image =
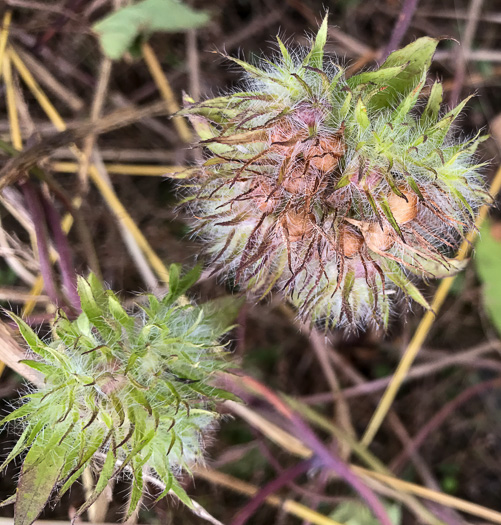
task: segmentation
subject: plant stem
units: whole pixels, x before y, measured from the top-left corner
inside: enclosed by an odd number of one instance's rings
[[[302,474],[308,471],[315,464],[315,458],[310,458],[301,461],[292,467],[283,471],[278,477],[264,486],[238,513],[232,522],[232,525],[244,525],[248,520],[252,516],[271,494],[277,491],[285,485],[292,481]]]
[[[390,40],[383,52],[381,61],[384,62],[391,52],[398,48],[409,26],[418,4],[419,0],[405,0],[398,18],[393,30]]]
[[[50,259],[48,246],[49,236],[43,208],[38,191],[30,181],[25,181],[21,186],[26,202],[26,204],[32,218],[36,236],[39,260],[40,267],[40,271],[43,277],[45,290],[53,303],[58,307],[61,301],[56,287]]]
[[[51,230],[55,246],[59,256],[58,263],[60,270],[63,284],[66,294],[73,309],[77,312],[81,312],[80,299],[77,292],[77,278],[73,261],[72,253],[66,236],[62,229],[60,216],[53,204],[45,196],[41,195],[42,204],[46,215],[47,223]]]

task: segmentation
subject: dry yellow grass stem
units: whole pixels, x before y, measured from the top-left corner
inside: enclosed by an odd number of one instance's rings
[[[501,524],[501,513],[467,501],[408,482],[381,473],[377,473],[358,466],[352,465],[352,469],[358,474],[363,477],[367,476],[382,482],[390,487],[402,492],[415,495],[440,504],[490,521],[497,524]]]
[[[15,149],[21,151],[23,147],[21,130],[19,123],[14,86],[12,79],[11,65],[10,60],[10,54],[4,54],[3,59],[3,68],[9,121],[11,140]],[[37,298],[42,293],[44,285],[43,278],[39,275],[30,292],[32,298],[27,301],[22,312],[23,316],[29,315],[33,310],[37,302]],[[62,222],[63,232],[68,233],[72,226],[73,222],[73,217],[67,213]],[[73,200],[73,205],[78,208],[81,204],[82,200],[78,197]],[[53,263],[57,260],[57,253],[51,250],[50,256]],[[0,376],[3,371],[3,364],[0,364]]]
[[[367,466],[374,471],[391,476],[391,471],[375,456],[370,451],[364,447],[343,429],[335,425],[327,418],[317,412],[310,407],[286,395],[285,399],[297,412],[307,420],[322,429],[328,432],[340,443],[346,443],[351,449],[363,462]],[[412,495],[391,490],[391,496],[384,493],[388,490],[385,485],[383,493],[381,483],[379,483],[373,489],[380,494],[384,495],[401,502],[409,508],[419,520],[430,525],[443,525],[441,521],[436,517],[416,498]]]
[[[42,108],[56,128],[61,131],[66,128],[63,120],[33,77],[31,73],[14,49],[9,46],[8,50],[8,54],[21,77],[28,87]]]
[[[369,477],[382,482],[386,485],[402,493],[413,495],[432,501],[436,502],[446,507],[453,508],[466,513],[482,518],[491,520],[492,522],[501,524],[501,513],[477,504],[433,490],[421,486],[414,483],[403,481],[391,475],[367,469],[350,463],[350,468],[357,474],[363,477]],[[296,439],[292,435],[291,439]]]
[[[473,503],[441,493],[441,492],[423,487],[414,483],[405,482],[393,476],[380,461],[369,452],[363,449],[361,444],[354,443],[350,437],[344,432],[339,430],[324,417],[316,414],[314,410],[292,399],[286,397],[285,400],[289,407],[296,410],[308,419],[334,435],[341,440],[348,440],[354,450],[373,471],[353,464],[349,464],[350,468],[359,475],[380,481],[392,489],[399,491],[403,494],[421,497],[470,514],[476,516],[489,519],[496,523],[501,523],[501,513]],[[305,445],[298,447],[296,443],[298,439],[285,430],[281,429],[280,440],[283,448],[293,454],[305,458],[310,457],[311,453],[310,449]],[[258,423],[260,432],[275,441],[276,433],[275,429],[269,432],[266,418],[261,416],[257,417],[244,414],[247,421],[253,424]],[[432,516],[425,518],[419,515],[425,523],[436,523],[436,518]],[[254,389],[252,381],[250,390],[262,398],[264,393]],[[408,505],[407,501],[403,502]]]
[[[0,43],[1,69],[3,72],[6,89],[6,96],[10,133],[12,143],[15,149],[20,150],[23,148],[18,115],[16,106],[15,93],[12,77],[11,64],[9,57],[5,52],[5,49],[7,37],[7,30],[4,26]],[[0,360],[0,376],[2,375],[5,369],[5,363]],[[10,15],[7,22],[10,23]],[[6,16],[11,12],[7,11]],[[4,18],[4,25],[5,23],[5,16]]]
[[[495,523],[501,523],[501,513],[477,504],[408,482],[403,481],[391,475],[381,463],[369,453],[363,453],[361,445],[356,445],[343,431],[335,433],[336,437],[349,440],[353,448],[370,466],[379,471],[370,470],[350,463],[349,468],[362,477],[368,477],[383,483],[392,489],[399,491],[402,495],[417,496],[478,517],[489,519]],[[246,407],[239,406],[234,412],[258,429],[268,438],[293,455],[303,458],[311,457],[312,451],[294,436],[270,422],[265,418]],[[437,523],[436,518],[425,509],[416,507],[415,502],[406,500],[402,497],[401,502],[407,505],[426,523]],[[327,429],[324,424],[320,425],[326,430],[331,431],[334,425],[330,424]],[[320,416],[312,419],[318,423],[325,419]],[[314,416],[315,412],[311,409],[307,408],[309,415]],[[231,402],[226,402],[232,410],[235,405]],[[300,408],[292,399],[292,407]]]
[[[313,452],[299,440],[271,422],[256,412],[243,405],[228,400],[225,405],[229,407],[232,412],[237,415],[262,432],[269,439],[284,450],[293,455],[303,458],[310,458]],[[406,493],[394,495],[396,499],[407,505],[423,522],[432,525],[439,525],[441,522],[418,501]],[[370,453],[350,437],[345,432],[341,431],[335,436],[339,438],[339,443],[346,443],[355,450],[359,447],[360,456],[365,455],[370,457]],[[388,472],[383,466],[379,467],[378,459],[373,461],[369,459],[368,463],[376,469],[382,472]],[[332,430],[333,425],[327,430]]]
[[[143,56],[147,66],[160,92],[166,103],[167,108],[171,114],[175,114],[180,108],[176,100],[171,87],[166,77],[163,72],[160,64],[154,52],[148,43],[144,43],[142,47]],[[185,142],[190,143],[192,140],[192,134],[184,118],[180,117],[173,117],[173,122],[181,139]]]
[[[224,403],[235,414],[239,416],[255,428],[260,430],[264,434],[272,441],[291,454],[303,458],[310,458],[313,452],[298,439],[294,437],[256,412],[250,409],[244,405],[230,400]]]
[[[393,377],[371,419],[361,442],[364,446],[369,446],[380,427],[392,404],[423,343],[428,335],[437,314],[444,302],[456,277],[449,277],[442,280],[431,303],[431,309],[425,313],[401,359]],[[480,211],[475,224],[475,228],[471,231],[463,242],[458,252],[457,259],[462,260],[466,257],[477,235],[478,230],[485,218],[489,209],[489,205],[484,205]],[[489,190],[493,200],[501,189],[501,168],[499,167]]]
[[[17,150],[20,151],[23,147],[21,134],[18,115],[16,107],[15,92],[12,78],[11,63],[8,55],[4,54],[2,66],[6,91],[6,96],[8,116],[9,122],[11,139],[13,147]]]
[[[301,519],[306,520],[315,525],[343,525],[338,522],[319,513],[301,504],[289,499],[283,500],[276,496],[272,495],[267,497],[265,501],[269,504],[276,507],[280,507],[289,514]],[[198,467],[194,469],[194,475],[217,485],[245,495],[252,496],[258,492],[259,488],[251,484],[229,475],[214,470]]]
[[[12,10],[7,10],[4,15],[2,22],[2,25],[0,33],[0,65],[3,64],[3,60],[4,58],[7,41],[8,39],[9,29],[12,17]],[[0,66],[0,79],[2,75],[2,69]]]
[[[167,269],[161,260],[151,247],[148,242],[127,211],[113,191],[102,178],[94,165],[90,165],[89,170],[90,178],[97,187],[105,200],[114,213],[116,218],[128,229],[132,236],[147,258],[151,266],[157,275],[163,282],[168,283],[168,273]],[[64,121],[45,94],[40,88],[29,71],[19,57],[13,50],[9,49],[9,53],[15,66],[23,80],[38,102],[41,107],[58,131],[65,131],[67,127]],[[73,146],[72,150],[78,158],[81,156],[82,152]]]
[[[160,177],[183,171],[186,168],[182,166],[144,165],[116,163],[105,163],[106,170],[110,174],[128,175],[147,176]],[[76,173],[79,164],[72,162],[60,161],[51,163],[51,167],[54,171],[62,173]]]

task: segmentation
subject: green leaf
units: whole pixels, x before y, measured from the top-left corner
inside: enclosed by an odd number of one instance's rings
[[[304,60],[303,65],[308,65],[315,68],[322,69],[323,61],[323,53],[326,42],[327,37],[328,21],[328,15],[326,15],[321,25],[317,34],[314,42],[310,51]]]
[[[106,487],[108,483],[113,477],[116,458],[113,448],[111,445],[108,451],[96,485],[91,495],[87,499],[86,501],[78,510],[75,517],[81,516],[97,499]]]
[[[128,519],[136,509],[142,496],[143,492],[143,478],[142,465],[140,464],[136,466],[133,460],[133,472],[134,476],[132,482],[132,488],[129,500],[129,503],[126,515],[126,519]]]
[[[180,265],[176,264],[171,264],[169,268],[169,296],[174,296],[175,298],[178,289],[181,269]]]
[[[161,466],[159,462],[157,465],[156,471],[162,481],[165,485],[165,488],[156,499],[154,503],[156,503],[165,497],[169,492],[171,488],[173,479],[173,474],[169,470],[168,463],[166,459]]]
[[[359,98],[356,105],[355,110],[355,117],[359,126],[364,131],[370,126],[370,122],[367,113],[367,109],[363,103],[361,98]]]
[[[90,286],[92,294],[95,300],[99,306],[103,311],[107,311],[107,294],[100,280],[95,274],[91,272],[88,277],[87,280]]]
[[[395,126],[400,124],[405,121],[407,116],[416,103],[419,95],[425,83],[426,79],[426,71],[424,71],[420,81],[412,90],[400,103],[396,110],[392,113],[391,120],[392,125]]]
[[[489,222],[484,223],[480,231],[480,237],[475,250],[475,264],[478,275],[482,284],[482,296],[484,307],[493,324],[497,331],[501,334],[501,240],[497,233],[499,230],[499,223]]]
[[[454,108],[450,111],[438,122],[427,131],[428,140],[427,145],[430,150],[437,146],[440,146],[445,138],[452,124],[461,112],[467,103],[474,95],[470,95],[462,101]]]
[[[393,67],[381,68],[375,71],[365,72],[353,76],[346,80],[347,85],[352,89],[359,85],[368,84],[373,84],[377,85],[386,84],[392,79],[402,72],[407,67],[407,63],[402,65]]]
[[[424,276],[436,279],[444,278],[453,276],[464,270],[469,261],[467,260],[460,260],[443,257],[444,260],[436,260],[429,258],[419,258],[419,268],[414,267],[416,260],[410,255],[408,263],[414,263],[414,265],[409,264],[407,268],[410,272],[422,278]],[[404,256],[403,261],[408,260]]]
[[[111,399],[113,407],[119,418],[119,422],[118,427],[122,426],[125,420],[125,410],[123,405],[118,395],[112,393],[108,395]]]
[[[196,103],[194,99],[185,93],[183,95],[183,108],[176,115],[183,116],[197,116],[212,123],[225,124],[228,120],[236,118],[248,104],[249,101],[256,100],[266,100],[273,103],[273,98],[268,95],[257,92],[242,92],[236,93],[229,96],[223,96]],[[210,132],[209,136],[200,138],[211,138],[221,133],[216,130]]]
[[[181,277],[181,269],[180,265],[174,264],[169,267],[169,292],[162,301],[162,305],[169,306],[174,302],[198,281],[201,273],[201,266],[197,265],[186,273],[185,275]]]
[[[270,76],[268,72],[242,60],[236,58],[228,55],[224,55],[225,58],[235,63],[244,69],[250,75],[254,77],[262,80],[267,83],[272,82],[276,83],[282,86],[288,88],[287,83],[280,79],[276,78]]]
[[[0,421],[0,425],[2,425],[13,420],[20,419],[30,414],[36,410],[32,402],[29,402],[24,404],[20,407],[16,409],[1,420]]]
[[[0,467],[0,472],[2,472],[9,463],[29,446],[37,436],[38,432],[42,429],[44,425],[43,420],[32,427],[30,426],[27,427],[19,438],[16,444],[9,454]]]
[[[104,309],[99,296],[99,289],[96,288],[95,279],[92,283],[79,276],[78,281],[78,293],[80,297],[82,310],[87,316],[89,320],[101,333],[105,340],[108,340],[113,334],[113,330],[104,320],[105,316],[107,312]],[[106,300],[106,310],[108,305]]]
[[[433,122],[437,119],[442,101],[443,97],[443,88],[441,82],[435,82],[431,90],[427,103],[426,107],[421,116],[420,122],[423,126],[428,122]]]
[[[202,383],[194,383],[189,385],[190,389],[211,399],[218,399],[231,400],[237,402],[241,402],[241,399],[235,395],[225,390],[213,387],[209,385]]]
[[[41,513],[60,477],[61,472],[64,466],[67,450],[66,446],[58,443],[60,439],[64,437],[67,427],[58,426],[48,442],[45,436],[39,435],[27,455],[24,461],[18,486],[15,508],[14,525],[31,525]]]
[[[50,352],[48,352],[48,346],[43,343],[42,341],[31,328],[28,324],[25,323],[22,319],[11,312],[7,312],[9,316],[17,325],[21,334],[32,351],[39,355],[45,359],[50,359]]]
[[[329,517],[346,525],[377,525],[381,522],[375,518],[371,510],[363,503],[356,501],[346,501],[337,505],[335,511],[329,515]],[[402,521],[402,512],[400,506],[396,504],[384,504],[385,508],[392,524],[395,525],[400,525]]]
[[[201,265],[197,265],[187,272],[179,281],[176,293],[176,299],[183,294],[195,284],[198,280],[201,274],[202,269]]]
[[[387,200],[384,196],[380,196],[379,203],[381,208],[386,218],[394,230],[401,239],[404,240],[403,235],[397,222],[392,212]]]
[[[19,363],[21,363],[40,372],[45,376],[47,376],[55,372],[54,366],[43,363],[42,362],[28,359],[24,359],[19,361]]]
[[[16,502],[17,494],[14,494],[4,500],[0,503],[0,507],[2,507],[10,505]]]
[[[115,295],[110,295],[108,299],[109,307],[110,312],[114,319],[118,321],[122,326],[128,330],[133,330],[135,322],[133,318],[128,315],[126,311],[121,305],[119,301]]]
[[[194,508],[192,500],[189,497],[186,492],[183,488],[179,483],[175,477],[172,477],[172,481],[171,492],[175,494],[179,499],[182,502],[189,508]]]
[[[86,432],[84,437],[86,449],[85,449],[84,453],[80,459],[80,464],[76,466],[77,470],[70,475],[59,492],[58,497],[60,499],[81,475],[83,471],[88,465],[89,461],[93,458],[94,454],[98,451],[102,444],[105,436],[105,432],[103,428],[99,428],[93,432],[95,433]]]
[[[151,415],[153,411],[151,406],[145,394],[140,390],[136,388],[131,388],[130,393],[131,397],[140,405]]]
[[[406,174],[405,177],[406,180],[412,190],[418,197],[420,201],[424,201],[424,197],[421,192],[414,178],[408,174]]]
[[[214,332],[214,336],[219,336],[228,330],[234,322],[241,308],[245,301],[244,297],[227,296],[218,298],[203,304],[201,307],[204,312],[204,324],[210,326]]]
[[[343,119],[347,116],[351,108],[351,104],[353,96],[353,93],[349,90],[342,105],[340,110],[339,111],[340,118]]]
[[[385,259],[381,264],[388,278],[407,295],[428,310],[430,309],[430,305],[417,288],[406,276],[397,263],[389,259]]]
[[[202,26],[208,22],[209,17],[206,13],[194,10],[180,1],[172,0],[143,0],[135,4],[122,8],[99,21],[92,27],[97,34],[104,52],[109,58],[116,60],[121,58],[127,51],[131,49],[137,40],[144,37],[148,37],[155,32],[177,32]]]
[[[428,37],[422,37],[403,48],[390,54],[386,60],[379,69],[379,71],[389,68],[406,66],[401,72],[386,82],[386,89],[372,98],[370,102],[372,107],[377,108],[392,107],[396,105],[400,99],[402,95],[407,93],[415,87],[420,80],[424,72],[428,70],[439,40]]]
[[[294,63],[292,58],[286,47],[278,36],[277,35],[277,40],[281,54],[282,54],[283,62],[286,68],[290,70],[292,70]]]

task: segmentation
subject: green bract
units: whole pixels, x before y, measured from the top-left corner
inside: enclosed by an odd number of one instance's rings
[[[488,199],[474,154],[482,136],[459,141],[450,130],[467,100],[448,112],[441,110],[442,84],[434,83],[426,100],[423,94],[427,74],[438,40],[424,37],[390,55],[378,69],[346,78],[342,67],[323,56],[328,20],[324,21],[310,48],[291,51],[278,39],[280,55],[255,65],[228,56],[245,71],[245,91],[196,103],[186,96],[184,114],[189,118],[208,153],[207,161],[187,174],[193,176],[186,201],[193,210],[195,228],[204,240],[216,271],[233,273],[238,283],[263,296],[274,288],[281,289],[303,314],[331,325],[357,327],[372,323],[386,327],[395,297],[406,295],[428,308],[427,302],[408,275],[430,278],[452,275],[463,267],[453,258],[458,245],[473,226],[477,210]]]
[[[204,441],[219,419],[213,402],[232,396],[210,385],[209,381],[215,372],[227,366],[224,349],[217,339],[228,330],[228,323],[235,314],[235,303],[220,300],[196,306],[180,296],[198,279],[199,272],[196,268],[180,279],[178,266],[171,266],[169,293],[162,299],[148,294],[145,306],[137,306],[133,315],[127,312],[113,292],[104,289],[94,275],[79,281],[78,288],[83,313],[73,322],[60,313],[54,324],[54,340],[43,342],[25,322],[11,314],[34,355],[23,362],[41,373],[43,386],[25,397],[25,403],[4,418],[2,423],[18,420],[24,425],[24,431],[0,469],[27,450],[16,495],[15,524],[31,524],[39,514],[55,487],[59,499],[91,464],[99,470],[99,476],[94,492],[77,512],[78,516],[94,502],[110,480],[126,469],[132,477],[132,487],[127,515],[134,511],[142,494],[144,474],[157,476],[166,486],[161,498],[170,490],[188,505],[192,504],[174,476],[203,459]]]

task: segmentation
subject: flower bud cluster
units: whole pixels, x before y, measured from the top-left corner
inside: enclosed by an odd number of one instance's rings
[[[453,257],[460,241],[473,226],[478,209],[488,199],[474,154],[481,137],[463,141],[453,138],[451,127],[467,100],[448,112],[441,111],[442,87],[437,81],[431,88],[426,104],[419,104],[437,40],[425,37],[390,55],[379,68],[347,78],[342,67],[323,57],[328,24],[325,19],[309,50],[290,52],[278,38],[280,55],[273,60],[263,60],[256,66],[228,56],[246,72],[246,90],[196,103],[186,96],[184,114],[189,118],[209,156],[201,166],[191,169],[189,202],[193,212],[195,229],[205,241],[215,270],[233,274],[237,282],[262,297],[277,287],[296,305],[300,313],[335,326],[361,327],[371,323],[387,327],[393,297],[404,294],[428,308],[426,300],[411,281],[409,273],[425,279],[450,275],[462,268]]]
[[[175,476],[203,459],[204,445],[216,425],[219,416],[214,410],[215,401],[233,397],[228,393],[213,387],[209,382],[214,373],[226,367],[225,352],[217,339],[228,330],[228,323],[235,314],[233,301],[219,300],[197,306],[180,297],[197,279],[200,272],[196,269],[181,277],[177,265],[170,268],[169,294],[160,299],[151,294],[132,316],[123,308],[115,293],[103,288],[95,276],[79,280],[78,288],[83,313],[73,322],[61,313],[54,323],[55,338],[44,343],[23,320],[11,314],[35,357],[23,362],[41,373],[44,385],[25,396],[23,404],[3,419],[2,423],[17,421],[25,428],[16,445],[1,466],[1,471],[23,451],[29,449],[24,461],[16,494],[16,516],[32,516],[21,523],[32,523],[55,489],[59,499],[90,465],[95,467],[100,474],[94,491],[76,514],[81,515],[97,498],[111,480],[126,471],[133,480],[127,516],[134,512],[142,495],[144,475],[154,475],[166,485],[162,497],[170,491],[188,505],[193,505]]]

